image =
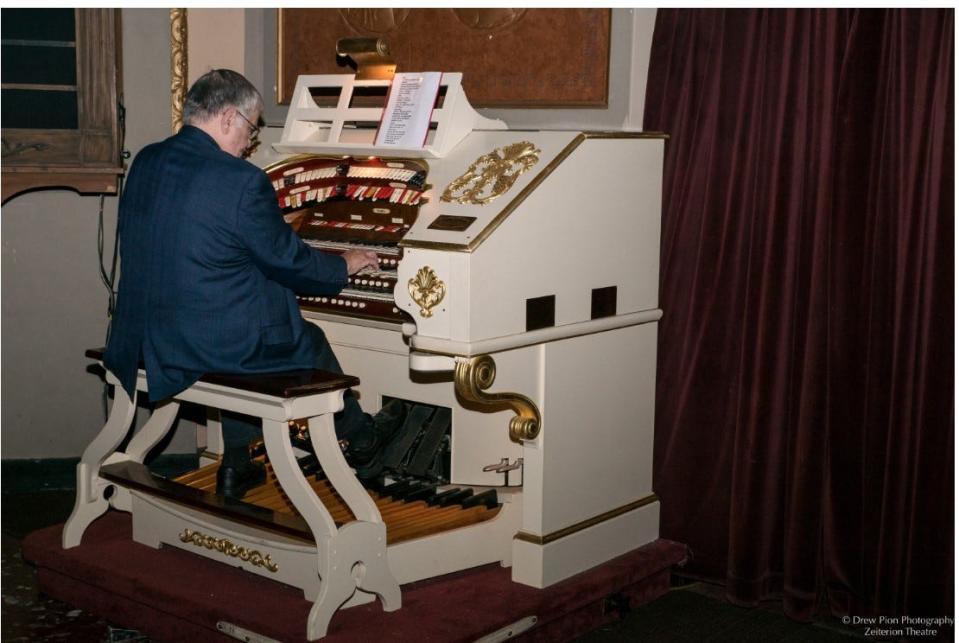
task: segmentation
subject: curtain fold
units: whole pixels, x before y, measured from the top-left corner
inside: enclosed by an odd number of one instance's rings
[[[823,601],[834,614],[943,615],[952,610],[953,486],[953,50],[953,10],[756,10],[658,10],[648,79],[644,128],[669,133],[665,171],[660,290],[664,317],[660,326],[655,488],[662,500],[662,535],[691,545],[693,574],[725,582],[730,600],[745,605],[781,595],[789,615],[808,620]]]

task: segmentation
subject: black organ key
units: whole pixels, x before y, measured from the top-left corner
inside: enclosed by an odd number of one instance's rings
[[[498,497],[495,489],[489,489],[489,490],[465,499],[460,503],[463,508],[468,508],[481,505],[485,505],[487,509],[492,509],[498,506]]]
[[[458,488],[452,488],[431,497],[432,498],[427,499],[427,504],[432,506],[439,505],[446,499],[453,495],[461,492],[462,490]]]
[[[471,497],[475,492],[471,489],[467,488],[458,490],[457,493],[452,494],[439,501],[438,505],[442,507],[450,506],[456,504],[462,504],[467,498]]]
[[[435,490],[435,486],[425,482],[418,482],[411,485],[400,493],[390,494],[392,498],[406,502],[412,502],[413,500],[412,496],[419,494],[425,491],[426,492],[426,497],[432,496],[432,490]]]
[[[413,502],[421,500],[427,500],[435,495],[438,485],[434,484],[427,484],[416,490],[411,492],[404,497],[405,502]]]
[[[404,492],[413,484],[413,480],[405,480],[385,486],[380,493],[384,496],[388,496],[395,499],[399,499]]]

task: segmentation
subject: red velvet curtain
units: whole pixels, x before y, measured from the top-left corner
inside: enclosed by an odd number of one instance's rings
[[[689,573],[725,583],[730,599],[743,605],[781,596],[788,615],[807,620],[823,605],[836,615],[939,616],[953,613],[953,354],[954,312],[953,10],[750,10],[660,10],[657,15],[646,99],[645,129],[668,132],[664,198],[655,487],[662,501],[662,536],[689,544],[693,553]]]

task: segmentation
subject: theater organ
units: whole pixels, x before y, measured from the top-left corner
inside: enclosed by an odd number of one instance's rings
[[[379,274],[357,275],[339,297],[300,299],[305,317],[323,328],[345,371],[358,377],[361,404],[371,413],[392,397],[451,410],[449,484],[496,489],[503,508],[499,521],[518,521],[491,538],[500,542],[492,559],[513,565],[513,580],[541,588],[658,537],[658,504],[651,490],[652,437],[658,303],[658,267],[663,135],[615,132],[513,131],[470,110],[456,74],[445,74],[432,135],[423,149],[393,150],[373,146],[372,133],[348,129],[347,124],[380,119],[378,111],[317,107],[308,99],[341,88],[338,105],[349,104],[348,93],[360,83],[348,77],[300,77],[277,154],[296,154],[267,164],[283,212],[307,243],[336,251],[354,245],[375,248],[382,262]]]
[[[390,445],[386,486],[368,491],[386,527],[385,551],[393,578],[401,584],[488,563],[511,565],[513,581],[544,588],[658,538],[659,503],[651,488],[658,296],[659,231],[664,136],[646,133],[508,130],[503,122],[483,118],[468,105],[457,74],[444,74],[428,138],[423,148],[378,148],[372,141],[383,108],[354,106],[353,96],[389,83],[346,76],[300,76],[281,139],[263,161],[285,218],[308,245],[336,254],[353,247],[373,248],[381,267],[354,275],[342,293],[331,297],[297,296],[304,316],[323,329],[344,370],[360,380],[354,388],[365,411],[374,413],[389,399],[405,400],[410,409],[408,421],[422,425],[402,447]],[[177,518],[163,502],[149,502],[134,510],[135,533],[155,546],[162,542],[221,559],[165,523]],[[208,527],[265,556],[290,550],[289,534],[275,536],[267,526],[232,528],[219,520]],[[275,571],[262,563],[229,561],[255,573],[301,587],[310,600],[323,590],[306,558]],[[316,460],[306,455],[299,464],[333,520],[342,526],[355,519],[333,483],[320,477]],[[244,502],[285,515],[294,510],[279,488],[250,491]],[[212,490],[215,464],[179,480],[197,489]],[[357,590],[345,607],[373,600],[374,596]],[[330,106],[317,104],[323,96],[334,96]]]

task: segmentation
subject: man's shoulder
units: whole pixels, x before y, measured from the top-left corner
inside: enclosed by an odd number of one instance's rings
[[[162,141],[155,142],[141,149],[134,160],[134,166],[139,165],[157,170],[162,168],[179,167],[189,172],[197,178],[212,180],[225,189],[234,190],[241,189],[245,186],[257,186],[261,183],[269,184],[269,180],[261,168],[243,159],[231,155],[218,148],[200,144],[188,137],[174,135]]]

